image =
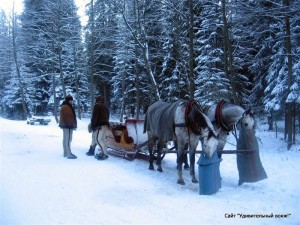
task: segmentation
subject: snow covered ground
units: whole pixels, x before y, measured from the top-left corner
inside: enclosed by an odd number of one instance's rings
[[[63,157],[62,144],[62,132],[56,124],[53,118],[48,126],[34,125],[27,125],[25,121],[12,121],[0,118],[1,149],[0,154],[1,165],[0,196],[1,205],[0,224],[165,224],[261,224],[286,224],[293,225],[300,224],[300,184],[299,180],[300,162],[300,145],[298,136],[298,142],[291,151],[286,151],[286,145],[282,139],[282,133],[277,139],[274,132],[264,131],[266,125],[258,125],[257,135],[260,139],[260,155],[262,163],[268,175],[268,179],[255,183],[238,186],[238,174],[235,155],[224,155],[220,167],[222,179],[222,187],[216,194],[207,196],[199,195],[199,184],[192,184],[188,171],[184,171],[186,185],[182,186],[176,183],[177,178],[175,154],[167,154],[163,161],[163,173],[148,170],[148,162],[143,160],[128,161],[123,159],[111,156],[105,161],[99,161],[94,158],[85,155],[90,145],[91,136],[87,131],[88,119],[78,120],[79,126],[74,133],[72,145],[73,153],[77,155],[79,159],[71,160]],[[233,145],[227,144],[225,149],[236,149]],[[236,143],[232,136],[228,142]],[[271,218],[257,218],[266,215]]]

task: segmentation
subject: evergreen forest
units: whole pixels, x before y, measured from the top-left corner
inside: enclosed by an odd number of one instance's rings
[[[24,0],[24,9],[21,13],[0,11],[0,115],[10,119],[24,120],[31,115],[54,115],[57,121],[61,103],[68,94],[72,94],[78,118],[89,117],[97,96],[102,94],[112,113],[118,116],[122,122],[123,115],[142,119],[150,104],[158,100],[170,102],[180,99],[195,99],[203,106],[218,102],[223,99],[247,108],[251,107],[256,115],[265,115],[271,120],[284,119],[286,136],[289,147],[295,140],[295,132],[300,132],[300,0],[107,0],[89,0],[85,7],[88,20],[83,26],[74,0]]]

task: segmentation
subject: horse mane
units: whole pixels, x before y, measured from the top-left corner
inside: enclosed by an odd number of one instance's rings
[[[200,135],[201,133],[201,129],[199,129],[199,127],[204,128],[204,127],[208,127],[207,121],[205,119],[203,115],[201,106],[193,99],[186,104],[185,109],[185,114],[187,125],[187,126],[191,128],[193,132],[197,135]]]

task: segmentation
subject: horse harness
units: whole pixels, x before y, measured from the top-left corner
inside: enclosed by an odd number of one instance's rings
[[[186,127],[191,128],[187,130],[189,131],[191,129],[194,134],[199,135],[201,135],[201,131],[195,122],[195,115],[200,112],[201,113],[202,113],[202,109],[200,105],[194,100],[190,100],[185,106],[185,123],[174,124],[174,130],[176,126],[177,127]]]

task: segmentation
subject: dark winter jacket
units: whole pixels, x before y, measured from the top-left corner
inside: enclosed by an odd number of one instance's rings
[[[66,101],[64,101],[61,106],[60,117],[59,127],[61,128],[76,129],[77,127],[77,122],[76,115],[74,109],[71,104]]]
[[[103,103],[98,101],[95,105],[93,111],[92,117],[91,120],[91,124],[92,130],[96,130],[99,127],[103,125],[109,125],[109,110],[107,106]]]

